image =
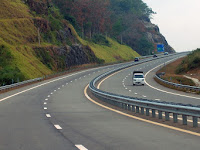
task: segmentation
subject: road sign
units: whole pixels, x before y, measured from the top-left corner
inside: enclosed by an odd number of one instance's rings
[[[164,52],[164,44],[157,44],[157,52]]]

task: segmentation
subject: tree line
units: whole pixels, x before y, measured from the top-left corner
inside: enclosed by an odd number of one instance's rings
[[[150,16],[155,13],[141,0],[52,0],[60,9],[65,18],[66,19],[71,22],[82,37],[92,38],[95,34],[99,34],[108,35],[117,39],[122,42],[123,38],[126,43],[131,41],[127,41],[128,37],[123,35],[128,33],[134,35],[134,39],[143,38],[142,32],[144,32],[142,26],[139,22],[139,20],[143,20],[150,21]]]

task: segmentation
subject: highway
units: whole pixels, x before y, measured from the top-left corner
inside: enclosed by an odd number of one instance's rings
[[[0,115],[1,119],[0,128],[0,150],[79,150],[136,150],[151,149],[149,150],[160,149],[164,150],[173,149],[181,149],[185,150],[192,149],[199,149],[199,145],[200,137],[152,124],[125,116],[99,106],[88,100],[84,93],[84,89],[92,79],[101,74],[122,65],[122,64],[117,65],[102,67],[75,72],[70,74],[41,82],[8,92],[0,95]],[[120,94],[133,96],[161,101],[171,101],[199,105],[199,97],[195,95],[176,92],[182,95],[184,94],[189,97],[170,94],[165,92],[161,92],[148,86],[147,84],[169,92],[175,92],[158,85],[152,78],[152,72],[148,73],[146,77],[146,82],[145,86],[132,86],[131,77],[132,70],[142,70],[146,73],[150,70],[163,63],[175,58],[176,56],[160,59],[147,63],[138,65],[120,72],[110,77],[101,84],[100,89],[111,92]]]

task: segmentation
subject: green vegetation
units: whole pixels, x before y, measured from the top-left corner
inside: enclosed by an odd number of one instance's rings
[[[92,42],[88,41],[85,40],[80,37],[77,33],[74,28],[71,24],[68,24],[69,28],[70,27],[73,34],[79,41],[81,44],[86,46],[90,47],[95,54],[95,56],[101,60],[102,60],[106,63],[120,62],[124,61],[128,61],[132,60],[136,57],[137,57],[141,56],[136,52],[134,51],[129,47],[125,45],[122,45],[117,42],[114,40],[110,38],[105,39],[108,41],[109,45],[110,46],[96,44]]]
[[[34,54],[32,47],[32,45],[38,43],[37,34],[37,29],[35,26],[30,14],[28,13],[29,11],[28,7],[21,2],[21,0],[2,0],[0,7],[0,32],[1,58],[0,75],[1,79],[0,84],[8,84],[14,82],[22,81],[25,79],[29,79],[39,77],[45,74],[50,74],[52,71],[42,64],[38,58]]]
[[[127,44],[128,45],[142,55],[149,54],[149,52],[154,50],[154,43],[149,41],[146,35],[147,29],[149,33],[150,32],[155,33],[155,30],[151,30],[145,27],[144,22],[150,22],[151,15],[155,13],[141,0],[81,0],[76,1],[70,0],[52,0],[60,9],[62,13],[65,17],[75,28],[80,37],[84,39],[92,38],[92,39],[96,38],[96,35],[107,35],[111,38],[116,40],[121,43]],[[94,43],[95,42],[97,44],[95,39]]]
[[[178,74],[185,73],[191,70],[198,68],[200,68],[200,49],[197,49],[195,50],[191,53],[184,59],[182,60],[181,64],[177,67],[176,72]]]
[[[151,55],[153,50],[154,50],[154,47],[152,43],[150,43],[144,36],[140,39],[139,40],[137,43],[138,43],[136,47],[138,48],[139,51],[140,49],[140,54],[142,55],[146,55],[145,54]]]
[[[23,75],[17,66],[13,66],[13,58],[14,58],[11,53],[9,47],[8,47],[4,45],[0,45],[0,86],[9,84],[17,82],[22,81],[25,79],[24,75]]]
[[[84,38],[80,38],[71,24],[63,20],[64,18],[68,18],[76,27],[81,34],[82,32],[82,28],[77,20],[77,18],[69,14],[61,14],[59,9],[55,7],[53,3],[49,4],[47,0],[23,0],[1,0],[0,11],[0,85],[3,85],[43,76],[44,75],[52,74],[55,71],[61,71],[66,69],[65,62],[65,56],[58,56],[51,47],[58,46],[65,46],[66,44],[71,45],[75,43],[81,44],[91,49],[97,58],[94,58],[88,54],[89,60],[94,60],[98,63],[108,63],[128,61],[140,55],[134,51],[129,46],[121,45],[111,38],[107,38],[105,37],[103,24],[98,24],[104,22],[104,20],[97,21],[94,29],[93,26],[95,23],[89,20],[83,24],[85,34]],[[63,35],[63,32],[67,33],[67,35]],[[90,33],[92,34],[91,38],[89,38]],[[104,9],[103,5],[100,7]]]
[[[92,38],[92,42],[96,44],[108,46],[110,46],[110,44],[108,40],[107,41],[106,37],[100,34],[95,34]]]
[[[195,83],[190,79],[186,78],[182,76],[174,75],[169,75],[171,76],[168,75],[164,76],[161,78],[170,82],[181,84],[186,85],[195,86]]]
[[[94,52],[97,57],[104,60],[106,62],[104,63],[118,62],[129,61],[134,59],[134,58],[139,56],[139,54],[131,49],[131,48],[125,45],[122,45],[117,42],[116,41],[109,38],[107,38],[111,46],[108,46],[100,45],[92,43],[88,43],[88,44]]]
[[[182,59],[179,59],[171,63],[166,65],[158,71],[156,72],[158,73],[165,72],[165,75],[161,76],[161,78],[170,82],[181,84],[195,86],[195,84],[192,80],[187,78],[182,75],[176,74],[176,70],[177,66],[179,66],[184,58],[180,58]],[[155,80],[161,84],[163,84],[163,85],[171,88],[173,86],[170,86],[161,82],[160,82],[157,80]]]

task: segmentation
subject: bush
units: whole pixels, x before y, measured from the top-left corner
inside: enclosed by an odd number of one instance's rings
[[[179,73],[184,73],[190,70],[195,69],[199,67],[200,67],[200,49],[198,49],[194,51],[187,56],[177,68],[176,71],[176,73],[181,74]]]
[[[24,76],[17,67],[13,67],[15,68],[7,66],[0,70],[0,83],[1,87],[3,85],[7,85],[18,82],[22,81],[26,78]]]
[[[110,45],[109,41],[105,38],[106,37],[100,34],[95,34],[92,38],[92,42],[96,43],[97,44],[108,46],[110,46]]]
[[[46,50],[41,48],[36,48],[35,51],[36,55],[40,60],[42,63],[46,65],[49,69],[53,70],[53,60],[50,55],[49,53],[50,52]]]
[[[12,56],[10,50],[9,52],[9,48],[2,44],[1,46],[0,44],[0,67],[3,67],[9,64],[11,59],[14,57]]]

